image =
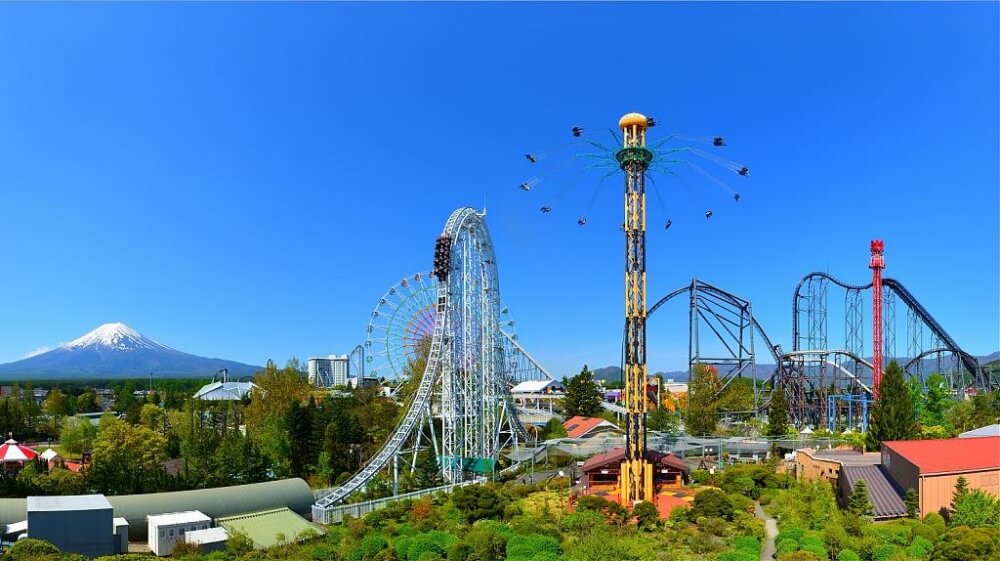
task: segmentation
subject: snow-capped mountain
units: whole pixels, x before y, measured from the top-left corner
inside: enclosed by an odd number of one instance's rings
[[[49,379],[62,378],[146,376],[151,372],[158,376],[208,376],[226,367],[232,376],[253,375],[258,368],[253,366],[215,358],[205,358],[181,352],[148,337],[122,323],[107,323],[80,337],[51,350],[33,355],[22,360],[0,365],[0,376],[7,378],[15,377]]]

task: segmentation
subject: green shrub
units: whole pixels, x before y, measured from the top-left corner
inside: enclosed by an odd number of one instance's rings
[[[717,561],[758,561],[760,558],[760,554],[745,550],[734,549],[720,553],[716,558]]]
[[[751,499],[739,494],[730,494],[726,497],[730,503],[733,512],[754,513],[754,503]]]
[[[746,536],[742,536],[732,539],[731,545],[734,549],[738,550],[754,552],[759,554],[761,548],[761,544],[760,540],[754,537]]]
[[[926,515],[923,520],[924,523],[934,529],[939,537],[947,531],[947,525],[942,515],[935,512],[933,512]]]
[[[860,557],[857,553],[852,550],[847,549],[841,551],[838,557],[838,561],[861,561]]]
[[[152,557],[146,554],[136,554],[122,554],[96,557],[93,561],[151,561]]]
[[[733,515],[733,508],[725,493],[719,490],[713,489],[709,489],[700,492],[696,495],[692,504],[691,515],[696,519],[699,517],[717,517],[732,521]]]
[[[6,560],[15,561],[19,561],[34,557],[59,554],[60,550],[51,543],[39,539],[27,538],[15,542],[7,551],[4,556]]]
[[[784,556],[779,557],[781,561],[826,561],[826,556],[821,556],[815,553],[807,551],[796,551]]]
[[[603,515],[597,512],[586,510],[580,510],[563,516],[559,523],[561,529],[565,532],[579,535],[588,533],[594,529],[604,526],[606,521]]]
[[[797,540],[790,538],[785,538],[777,542],[776,548],[778,557],[797,551],[799,548],[799,544]]]
[[[781,529],[776,539],[777,541],[781,541],[787,539],[795,540],[796,542],[801,539],[805,531],[801,528],[794,526],[788,526]]]
[[[550,554],[558,559],[562,552],[559,541],[552,537],[537,535],[517,535],[511,536],[506,545],[506,556],[507,561],[534,561],[537,555],[542,554]]]
[[[713,477],[708,470],[701,469],[697,469],[692,471],[690,476],[692,483],[699,485],[705,485],[713,483]]]
[[[919,536],[913,538],[913,542],[906,549],[907,556],[918,558],[922,558],[928,554],[933,548],[933,543],[929,540]]]

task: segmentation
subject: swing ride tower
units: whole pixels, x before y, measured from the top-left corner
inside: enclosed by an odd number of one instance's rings
[[[626,411],[626,450],[620,473],[621,500],[623,504],[630,505],[653,498],[653,480],[652,465],[646,458],[646,332],[645,197],[645,174],[653,160],[653,152],[646,148],[646,134],[650,120],[640,113],[627,113],[618,122],[622,133],[622,146],[614,155],[625,175],[624,192],[625,276],[625,310],[624,381],[623,401]]]

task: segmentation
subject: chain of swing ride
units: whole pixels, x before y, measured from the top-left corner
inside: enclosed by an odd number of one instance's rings
[[[676,179],[684,188],[682,192],[685,196],[699,198],[699,193],[691,187],[682,172],[693,172],[724,192],[736,202],[740,201],[742,195],[704,167],[714,167],[742,177],[749,177],[749,169],[745,166],[714,153],[728,145],[724,136],[697,137],[680,134],[670,134],[648,147],[655,157],[645,173],[665,220],[663,229],[670,229],[673,223],[655,179],[655,174],[660,173]],[[622,172],[621,165],[614,157],[622,142],[618,132],[613,129],[606,129],[614,144],[609,147],[588,138],[586,133],[591,127],[575,126],[570,129],[572,140],[553,149],[523,154],[531,166],[544,166],[544,162],[575,148],[570,156],[556,163],[543,173],[530,177],[518,186],[521,191],[530,192],[544,182],[557,183],[552,178],[577,164],[574,177],[567,181],[558,181],[562,184],[555,196],[556,202],[547,202],[540,207],[541,214],[553,213],[554,206],[575,186],[586,181],[593,181],[584,177],[589,172],[603,172],[601,178],[593,186],[584,212],[577,221],[578,226],[585,226],[601,187],[606,179]],[[676,146],[678,142],[711,146],[712,152],[693,146]],[[706,205],[703,215],[705,219],[711,219],[715,211]],[[655,119],[649,118],[649,128],[656,126]]]

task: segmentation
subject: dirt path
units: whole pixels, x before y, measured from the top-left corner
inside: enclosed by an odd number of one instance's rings
[[[778,533],[777,523],[775,519],[767,515],[764,511],[759,502],[755,502],[755,516],[765,522],[765,539],[762,545],[760,561],[772,561],[776,550],[775,543],[775,539]]]

